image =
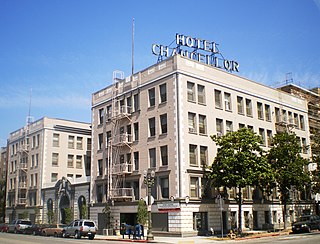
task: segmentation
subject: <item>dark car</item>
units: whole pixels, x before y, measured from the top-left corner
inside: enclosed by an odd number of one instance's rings
[[[34,224],[34,225],[27,227],[24,231],[25,234],[42,235],[43,229],[48,227],[50,225],[44,224]]]
[[[314,215],[304,215],[306,216],[301,216],[297,221],[292,224],[292,229],[293,233],[305,232],[309,232],[312,230],[320,230],[320,216]]]
[[[4,223],[1,223],[0,226],[0,232],[8,232],[8,224]]]

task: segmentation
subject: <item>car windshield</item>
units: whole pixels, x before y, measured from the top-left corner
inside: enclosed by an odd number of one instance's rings
[[[29,221],[21,221],[21,224],[30,225],[31,225],[31,222]]]
[[[94,227],[94,223],[93,222],[85,221],[84,224],[84,226],[93,227]]]
[[[310,220],[310,216],[303,216],[299,218],[298,221],[301,222]]]

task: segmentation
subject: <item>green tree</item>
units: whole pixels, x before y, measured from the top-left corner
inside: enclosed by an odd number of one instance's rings
[[[317,169],[313,172],[312,179],[312,185],[313,183],[312,191],[315,193],[320,193],[320,131],[317,133],[313,133],[312,140],[311,148],[312,150],[312,162],[317,164]]]
[[[66,224],[68,224],[72,221],[73,221],[72,211],[71,208],[66,208],[64,209],[65,213],[65,218]]]
[[[238,188],[237,198],[236,199],[239,207],[238,216],[238,229],[240,236],[242,233],[242,189],[247,186],[255,186],[261,189],[268,183],[273,181],[273,176],[270,165],[267,160],[263,150],[260,146],[262,142],[261,137],[253,132],[251,129],[243,128],[234,132],[230,132],[223,136],[211,136],[211,137],[218,147],[216,156],[213,163],[210,167],[210,173],[209,177],[212,181],[214,187],[219,187]]]
[[[295,187],[295,189],[300,190],[305,190],[302,188],[310,183],[310,178],[309,174],[305,169],[309,162],[305,159],[301,157],[300,153],[302,148],[298,139],[294,133],[283,132],[274,135],[272,139],[273,145],[268,154],[268,158],[274,172],[275,176],[275,181],[277,186],[280,193],[280,200],[283,205],[283,216],[284,226],[286,229],[287,204],[290,197],[290,191],[291,187]]]
[[[22,219],[28,219],[29,218],[29,214],[28,211],[25,210],[22,214]]]
[[[87,208],[86,204],[82,204],[81,207],[81,212],[80,210],[81,214],[80,218],[84,219],[87,218]]]
[[[146,204],[144,200],[139,200],[138,204],[137,215],[137,223],[142,224],[140,225],[145,225],[147,221],[148,217],[148,213]]]
[[[48,223],[51,224],[55,222],[54,219],[54,215],[55,217],[54,212],[53,210],[48,210],[47,213]]]

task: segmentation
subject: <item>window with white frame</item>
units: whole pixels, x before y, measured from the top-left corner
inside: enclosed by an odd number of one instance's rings
[[[208,164],[208,158],[207,151],[208,151],[206,146],[200,146],[200,160],[201,166],[207,166]]]
[[[51,182],[56,182],[58,178],[58,173],[51,173]]]
[[[262,141],[262,145],[265,146],[266,145],[265,130],[263,128],[259,128],[259,134],[261,137]]]
[[[78,169],[82,169],[82,155],[77,155],[76,158],[76,168]]]
[[[302,115],[299,116],[300,120],[300,128],[301,130],[305,130],[305,123],[304,116]]]
[[[252,117],[252,103],[251,99],[246,99],[246,116]]]
[[[216,120],[216,131],[218,136],[224,135],[223,134],[223,120],[218,118]]]
[[[189,147],[189,164],[192,166],[198,166],[197,157],[197,145],[190,144]]]
[[[257,107],[258,119],[259,119],[263,120],[264,118],[263,108],[263,104],[261,102],[257,102]]]
[[[238,114],[239,114],[243,115],[244,113],[244,102],[243,97],[237,96],[237,104]]]
[[[70,136],[69,134],[68,139],[68,148],[70,149],[74,149],[74,136]]]
[[[205,86],[201,85],[197,85],[198,93],[198,103],[201,104],[206,104],[205,95]]]
[[[156,166],[156,150],[155,148],[151,148],[150,150],[149,148],[149,162],[150,168],[155,168]]]
[[[187,82],[187,97],[188,101],[193,102],[195,102],[195,89],[194,91],[195,84],[191,82]]]
[[[102,150],[103,148],[103,134],[102,133],[98,135],[98,150]]]
[[[59,154],[57,153],[52,153],[52,166],[58,166],[58,162]]]
[[[192,133],[196,133],[196,114],[194,113],[188,112],[188,124],[189,132]]]
[[[222,92],[219,90],[214,89],[216,90],[214,90],[215,108],[222,109]]]
[[[74,155],[68,155],[67,163],[67,167],[69,168],[73,168],[74,166]]]
[[[155,136],[156,131],[155,124],[155,117],[151,118],[149,118],[149,137],[151,137]]]
[[[231,94],[226,92],[224,94],[225,110],[228,111],[232,111],[231,98]]]
[[[267,137],[268,147],[271,147],[272,145],[272,136],[273,138],[272,134],[272,130],[267,130]]]
[[[199,115],[199,133],[205,135],[207,134],[206,117],[205,115],[204,115]]]
[[[194,198],[198,198],[199,197],[200,189],[200,178],[198,177],[190,177],[190,197]]]
[[[271,105],[265,104],[265,120],[267,121],[271,121],[271,113],[270,106]]]
[[[59,147],[60,135],[61,134],[58,134],[54,133],[53,136],[53,147]]]
[[[163,166],[167,166],[168,164],[168,147],[166,144],[165,146],[161,146],[160,148],[161,158],[161,165]]]
[[[169,198],[169,177],[161,177],[160,179],[161,195],[162,198]]]
[[[83,137],[77,137],[77,148],[78,150],[82,150],[83,148]]]
[[[104,108],[100,108],[102,109],[99,109],[99,124],[103,124],[104,118]]]
[[[138,141],[139,139],[139,123],[137,122],[135,123],[134,124],[134,141]]]
[[[167,132],[167,114],[163,114],[161,115],[160,116],[160,120],[161,134],[166,134]]]
[[[233,130],[233,122],[232,121],[228,121],[227,119],[226,124],[226,132],[232,132]]]

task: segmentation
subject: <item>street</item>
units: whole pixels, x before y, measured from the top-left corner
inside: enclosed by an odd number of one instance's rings
[[[209,238],[203,237],[172,238],[170,237],[155,237],[155,239],[152,243],[172,243],[182,244],[186,243],[190,244],[223,243],[236,243],[234,242],[244,243],[242,242],[253,244],[266,244],[271,242],[275,244],[279,243],[284,244],[288,243],[293,244],[299,244],[303,243],[312,244],[316,244],[320,243],[320,232],[316,230],[316,232],[300,234],[294,234],[278,236],[258,238],[253,239],[231,240],[219,241],[221,240],[213,240]],[[119,243],[121,244],[128,243],[128,241],[114,240],[97,240],[99,239],[92,240],[88,240],[88,238],[77,239],[71,238],[57,238],[51,237],[37,236],[18,234],[4,233],[0,233],[0,244],[32,244],[55,243],[67,243],[69,244],[88,243],[92,242],[97,243]]]

